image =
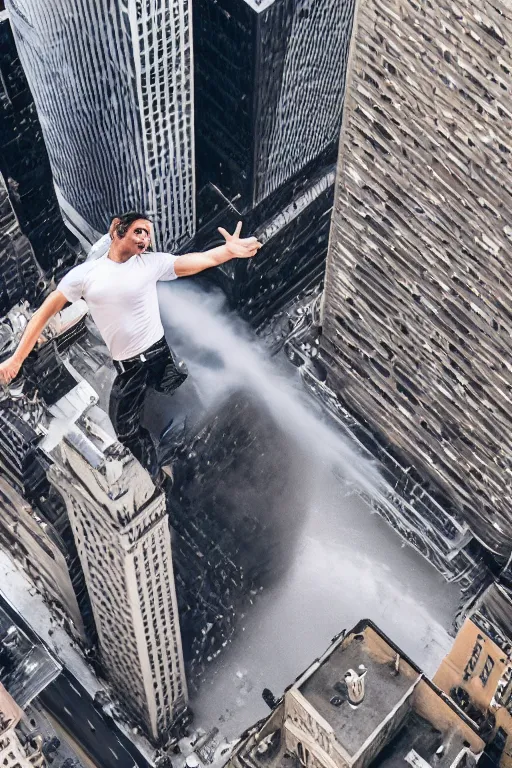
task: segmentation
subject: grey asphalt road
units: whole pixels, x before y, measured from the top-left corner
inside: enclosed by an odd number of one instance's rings
[[[122,733],[112,718],[95,708],[89,694],[66,670],[40,694],[39,699],[44,707],[80,747],[87,756],[100,768],[150,768],[150,764]]]
[[[38,699],[44,708],[70,736],[71,740],[77,743],[83,751],[98,768],[150,768],[150,764],[123,733],[113,719],[94,706],[92,698],[75,677],[65,670],[39,694]],[[53,652],[42,641],[23,618],[0,593],[0,607],[10,618],[13,624],[20,628],[36,647],[45,647],[52,656]]]

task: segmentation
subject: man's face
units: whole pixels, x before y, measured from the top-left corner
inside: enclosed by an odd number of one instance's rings
[[[150,244],[151,240],[151,223],[143,218],[132,223],[123,239],[127,245],[134,254],[140,254],[146,251]]]

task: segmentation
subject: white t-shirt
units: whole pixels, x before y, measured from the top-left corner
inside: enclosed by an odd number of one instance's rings
[[[95,260],[86,262],[74,268],[60,281],[57,288],[71,303],[85,298],[92,317],[114,360],[125,360],[143,352],[165,335],[160,316],[156,285],[157,281],[176,279],[174,264],[177,257],[167,253],[146,252],[140,255],[135,255],[123,263],[114,262],[105,255]]]

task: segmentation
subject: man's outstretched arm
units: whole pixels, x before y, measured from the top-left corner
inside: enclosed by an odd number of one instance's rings
[[[236,258],[252,258],[262,246],[256,237],[240,238],[242,222],[238,222],[235,232],[232,236],[220,226],[218,230],[226,240],[225,244],[204,252],[187,254],[178,257],[173,264],[177,277],[184,277],[193,275]]]
[[[36,344],[44,328],[52,317],[63,309],[68,300],[61,292],[54,290],[46,299],[41,306],[33,315],[27,325],[21,340],[14,354],[2,363],[0,365],[0,383],[7,384],[16,377],[24,361]]]

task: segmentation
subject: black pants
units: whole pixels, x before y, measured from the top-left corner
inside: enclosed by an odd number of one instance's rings
[[[147,388],[151,387],[158,392],[172,394],[187,378],[188,372],[184,362],[176,359],[164,337],[141,355],[121,362],[113,361],[118,374],[113,383],[110,397],[109,414],[119,441],[128,448],[144,467],[155,477],[158,471],[157,453],[153,440],[148,430],[141,425],[141,419]]]

